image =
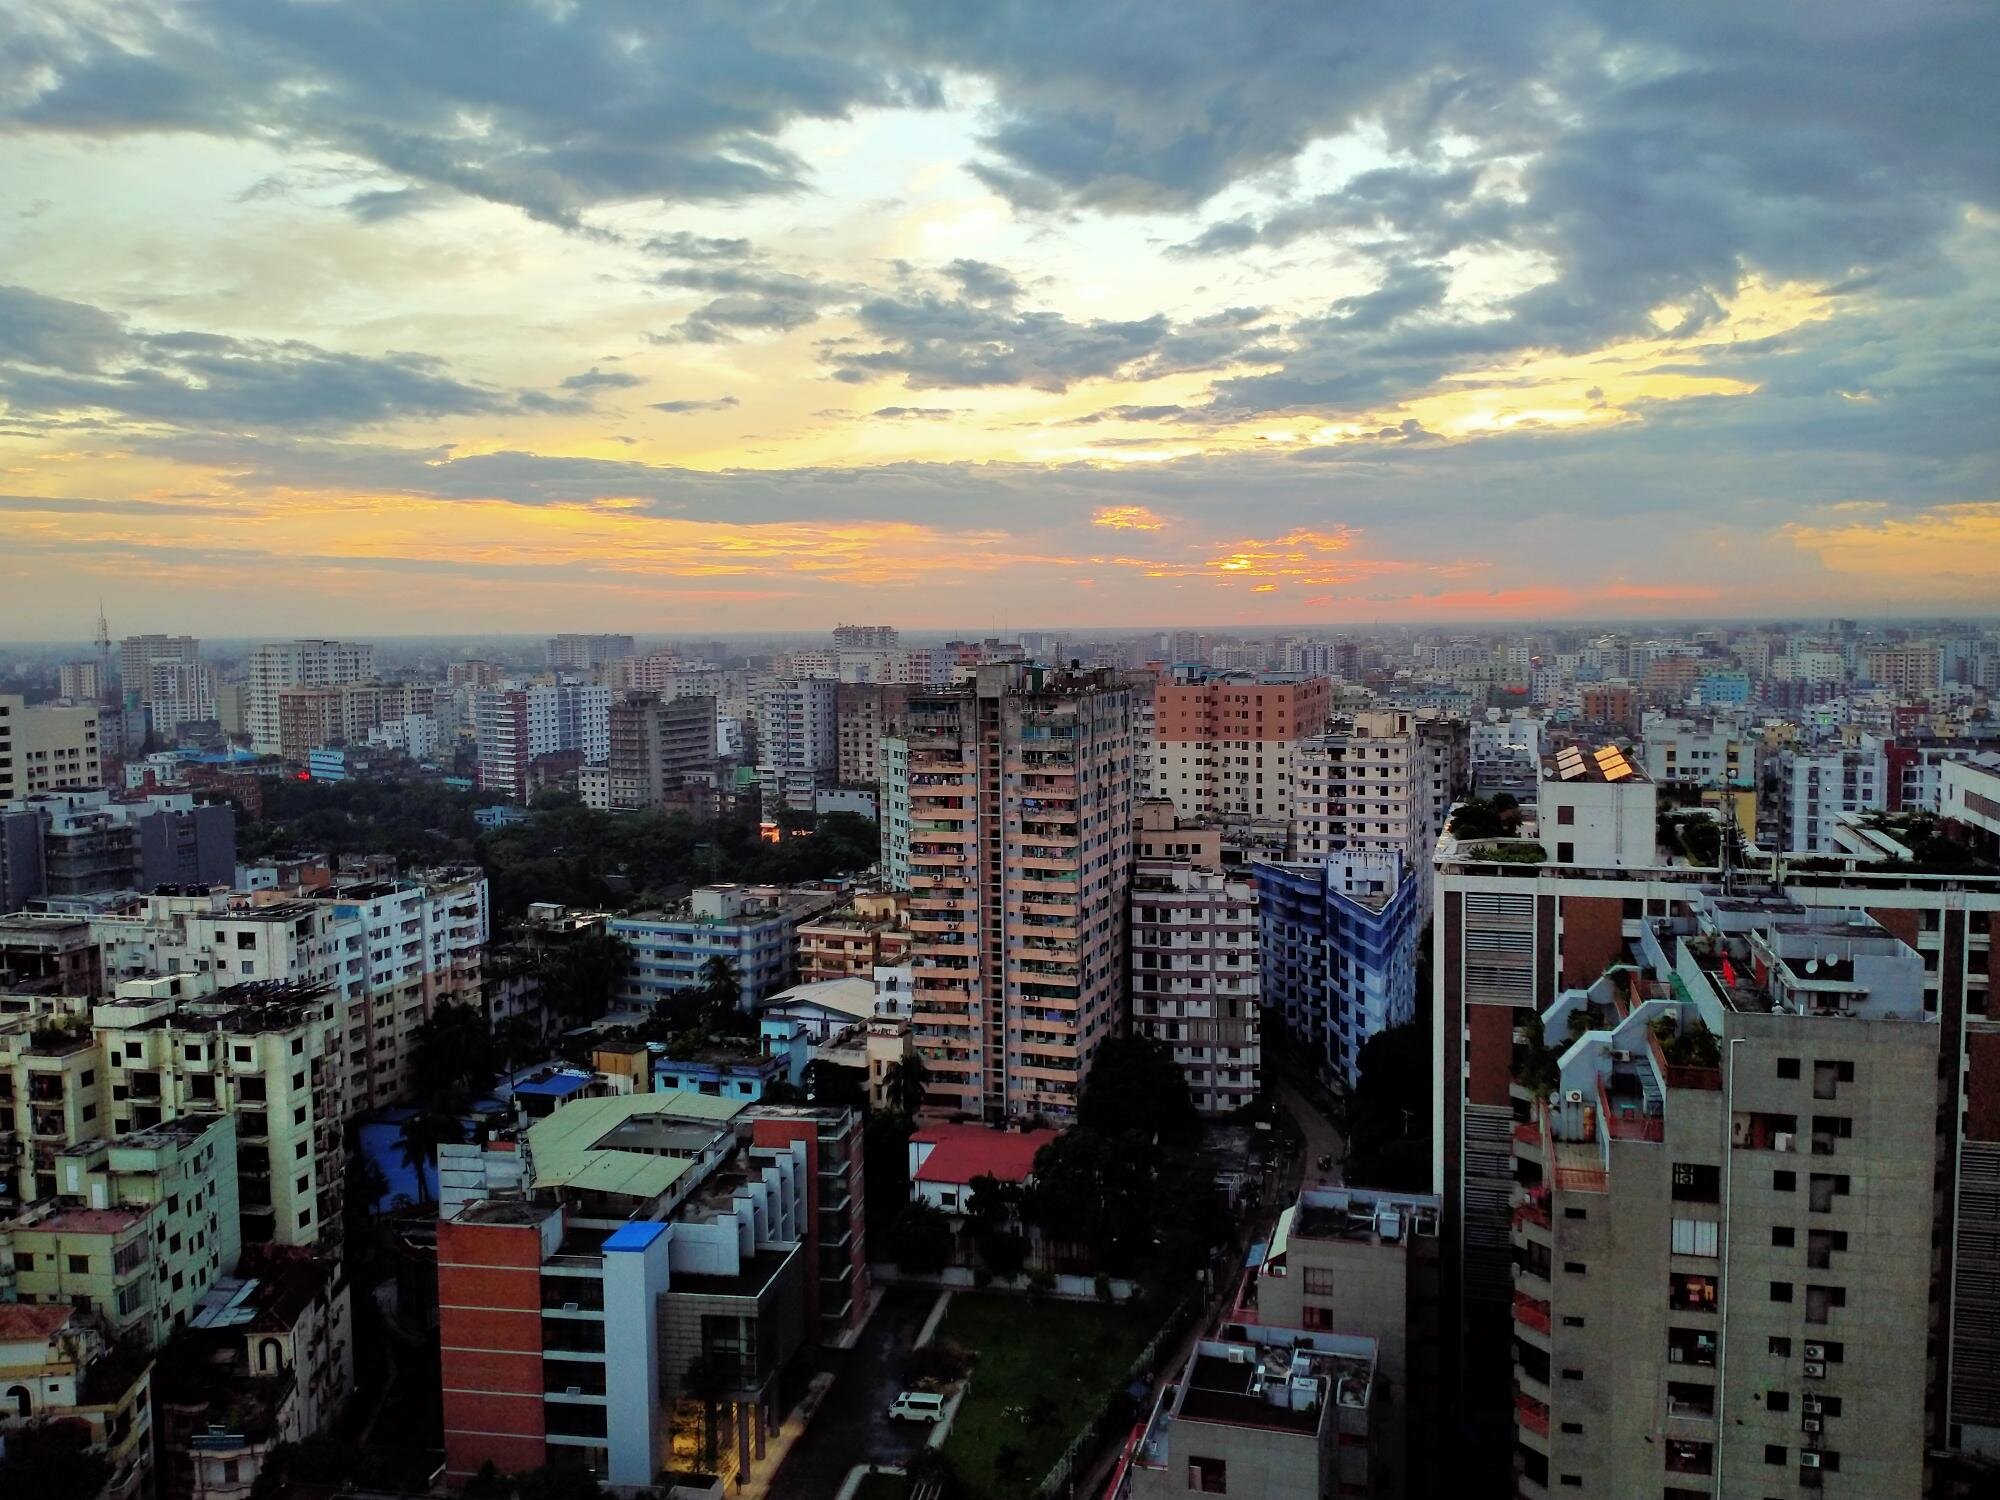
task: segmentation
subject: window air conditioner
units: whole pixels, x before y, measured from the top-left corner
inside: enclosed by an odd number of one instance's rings
[[[1564,1097],[1567,1103],[1576,1104],[1581,1104],[1584,1097],[1582,1091],[1573,1089],[1566,1092]]]
[[[579,1310],[578,1304],[574,1302],[566,1302],[563,1306],[562,1310],[566,1313],[573,1313]]]
[[[1822,1343],[1807,1343],[1804,1347],[1804,1357],[1809,1360],[1823,1360],[1825,1356],[1825,1349]]]
[[[1821,1398],[1811,1395],[1806,1395],[1803,1399],[1803,1411],[1810,1415],[1818,1415],[1823,1411]]]
[[[1804,1372],[1807,1378],[1818,1379],[1825,1379],[1826,1367],[1823,1361],[1806,1361],[1804,1368]]]
[[[1816,1434],[1821,1432],[1823,1427],[1822,1418],[1814,1416],[1808,1416],[1803,1418],[1801,1426],[1803,1431],[1810,1434]]]
[[[1800,1453],[1800,1464],[1802,1468],[1816,1469],[1821,1466],[1821,1455],[1808,1449]]]
[[[574,1386],[566,1387],[565,1395],[573,1397],[580,1396],[582,1393],[580,1387]]]

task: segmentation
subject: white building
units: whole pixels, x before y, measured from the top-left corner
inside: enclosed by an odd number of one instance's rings
[[[1789,852],[1815,854],[1837,852],[1831,824],[1837,814],[1879,810],[1887,806],[1888,766],[1881,740],[1864,735],[1856,746],[1790,751],[1780,757],[1783,847]]]
[[[260,644],[252,649],[248,662],[245,722],[253,751],[271,756],[281,753],[279,695],[285,688],[339,686],[366,681],[375,676],[374,648],[371,644],[312,639]]]
[[[813,809],[815,792],[833,776],[838,763],[838,683],[831,677],[802,677],[790,682],[766,687],[758,696],[758,768],[763,804],[767,813],[782,805],[805,812]]]

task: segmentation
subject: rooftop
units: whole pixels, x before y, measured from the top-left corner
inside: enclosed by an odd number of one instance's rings
[[[0,1303],[0,1343],[46,1341],[65,1328],[76,1314],[76,1309],[68,1305],[46,1305],[11,1303]]]
[[[642,1093],[570,1101],[530,1129],[529,1145],[538,1187],[559,1187],[651,1199],[671,1190],[690,1169],[691,1157],[660,1154],[706,1127],[710,1140],[743,1108],[743,1102],[686,1092]],[[644,1138],[647,1128],[658,1133],[657,1141]],[[684,1138],[678,1126],[692,1132]],[[609,1140],[617,1132],[625,1139]]]
[[[1024,1182],[1031,1175],[1035,1156],[1042,1146],[1058,1138],[1056,1130],[1009,1131],[971,1124],[940,1124],[920,1129],[911,1138],[911,1147],[930,1146],[913,1176],[913,1181],[964,1184],[984,1174],[1006,1182]]]
[[[1561,782],[1587,781],[1605,783],[1645,782],[1649,779],[1642,767],[1630,760],[1624,751],[1614,745],[1605,745],[1593,751],[1572,744],[1542,759],[1544,779]]]

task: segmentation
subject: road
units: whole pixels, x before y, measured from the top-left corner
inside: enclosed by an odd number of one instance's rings
[[[791,1500],[832,1500],[852,1467],[868,1462],[901,1466],[924,1445],[929,1428],[887,1420],[884,1414],[901,1387],[904,1362],[938,1294],[936,1289],[891,1286],[851,1350],[822,1350],[821,1364],[836,1377],[824,1400],[772,1479],[767,1493]]]
[[[1339,1185],[1343,1179],[1341,1167],[1344,1141],[1332,1123],[1291,1078],[1280,1076],[1277,1086],[1278,1100],[1296,1123],[1304,1137],[1302,1184],[1309,1187]],[[1322,1171],[1317,1165],[1322,1156],[1331,1158],[1332,1168]]]

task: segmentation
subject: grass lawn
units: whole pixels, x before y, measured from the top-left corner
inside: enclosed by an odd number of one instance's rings
[[[1155,1323],[1129,1307],[1004,1295],[955,1293],[937,1334],[978,1354],[969,1390],[943,1448],[976,1494],[997,1497],[1024,1496],[1043,1479],[1061,1452],[1110,1395],[1121,1389],[1129,1367],[1158,1329]],[[1009,1406],[1027,1406],[1045,1395],[1055,1405],[1056,1419],[1030,1425],[1004,1413]],[[995,1470],[1003,1445],[1019,1451],[1004,1476]]]

